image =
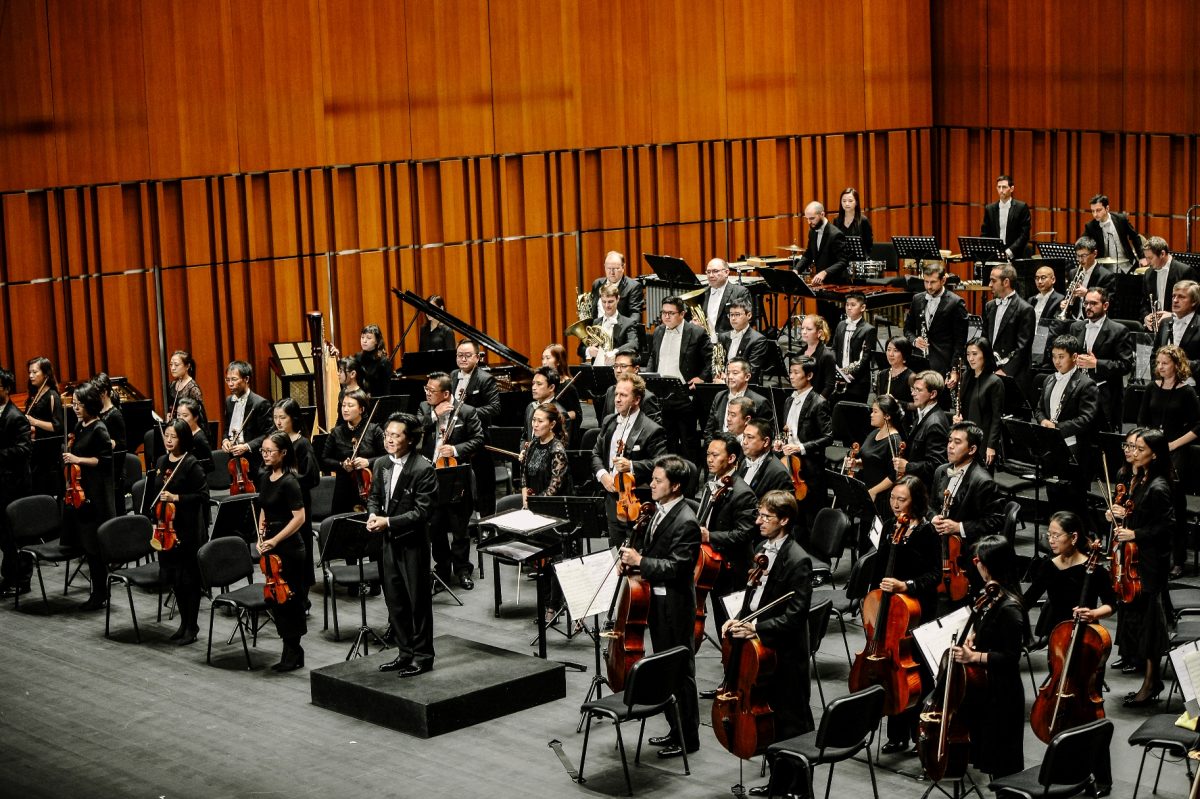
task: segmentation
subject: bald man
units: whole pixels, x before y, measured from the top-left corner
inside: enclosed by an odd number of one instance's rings
[[[626,260],[622,253],[610,250],[606,255],[604,263],[605,276],[596,279],[591,286],[591,306],[594,311],[594,316],[601,316],[606,313],[600,304],[600,288],[606,284],[615,286],[619,290],[618,313],[640,324],[645,307],[644,287],[640,282],[628,277],[626,270]]]
[[[827,283],[844,283],[847,266],[843,253],[843,233],[826,220],[825,207],[819,202],[813,201],[806,206],[804,214],[809,228],[808,247],[797,263],[797,270],[802,272],[811,267],[814,273],[809,283],[817,286]]]
[[[712,340],[716,344],[718,334],[733,330],[728,315],[729,307],[735,301],[743,300],[752,303],[751,295],[745,287],[735,282],[730,282],[730,269],[727,262],[719,258],[712,258],[706,266],[705,275],[709,287],[701,297],[700,307],[706,315],[713,333]]]

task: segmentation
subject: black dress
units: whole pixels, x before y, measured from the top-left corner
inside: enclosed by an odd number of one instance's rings
[[[857,477],[868,490],[888,477],[894,484],[897,479],[892,459],[899,452],[898,448],[903,438],[897,433],[890,434],[886,439],[876,440],[876,430],[872,428],[861,444],[859,456],[863,462]],[[875,504],[877,515],[887,515],[889,491],[880,492],[876,497]]]
[[[1156,428],[1162,430],[1168,441],[1173,441],[1192,429],[1200,418],[1200,401],[1194,388],[1189,385],[1176,386],[1172,389],[1165,389],[1157,382],[1152,382],[1144,393],[1138,416],[1138,426]]]
[[[530,445],[527,451],[523,467],[524,483],[534,496],[568,496],[574,493],[573,484],[566,450],[562,442],[556,438],[545,444],[535,440]]]
[[[575,413],[574,419],[563,418],[568,434],[568,441],[572,449],[579,449],[582,438],[582,427],[583,417],[581,400],[573,384],[564,391],[557,401],[568,413]]]
[[[1174,512],[1170,485],[1166,479],[1160,476],[1147,482],[1140,480],[1133,493],[1134,512],[1125,521],[1126,527],[1135,531],[1134,541],[1138,549],[1138,566],[1142,588],[1140,595],[1132,603],[1122,604],[1117,632],[1117,643],[1122,660],[1137,662],[1160,657],[1168,651],[1170,638],[1165,601],[1171,554],[1171,537],[1174,524]]]
[[[975,631],[974,650],[986,653],[988,663],[976,665],[986,673],[986,691],[968,695],[961,714],[967,719],[970,736],[971,761],[978,769],[996,778],[1019,772],[1024,768],[1023,739],[1026,720],[1024,685],[1020,670],[1021,657],[1025,626],[1024,614],[1018,601],[1006,593],[980,620]]]
[[[1059,622],[1072,620],[1074,606],[1091,608],[1107,605],[1117,609],[1117,598],[1112,588],[1109,574],[1103,565],[1098,565],[1088,582],[1086,597],[1082,593],[1087,572],[1086,561],[1064,569],[1057,567],[1051,558],[1040,562],[1031,584],[1023,596],[1023,607],[1032,608],[1044,593],[1047,597],[1047,601],[1041,612],[1034,633],[1039,638],[1047,637]]]
[[[983,430],[983,448],[1000,452],[1002,427],[1001,422],[1005,406],[1005,393],[1001,378],[993,374],[985,374],[977,378],[973,371],[968,371],[962,382],[961,411],[963,419],[972,421]]]
[[[305,564],[306,550],[302,537],[298,531],[282,541],[271,553],[280,556],[282,576],[292,591],[291,599],[274,608],[273,614],[278,633],[282,639],[299,639],[307,630],[304,607],[308,591],[308,574],[311,567]],[[304,510],[303,495],[298,479],[294,473],[286,472],[274,479],[266,475],[258,486],[260,508],[267,524],[266,538],[274,536],[291,522],[294,510]]]
[[[177,538],[176,547],[160,553],[159,559],[164,575],[170,579],[178,604],[183,626],[196,628],[202,590],[201,578],[197,557],[198,550],[208,540],[209,520],[209,491],[204,470],[195,457],[189,453],[175,461],[167,454],[160,458],[155,469],[148,474],[145,495],[148,503],[158,495],[168,474],[172,474],[166,491],[179,496],[175,503],[174,526]],[[155,508],[151,506],[144,511],[152,523],[156,521]]]
[[[419,351],[423,352],[435,350],[454,350],[456,346],[454,332],[443,324],[433,330],[427,321],[419,330]]]
[[[386,352],[381,358],[376,351],[369,352],[361,351],[355,355],[359,362],[361,369],[359,382],[364,391],[373,397],[387,395],[390,390],[390,382],[393,370],[389,361],[385,360]]]
[[[65,542],[78,544],[85,550],[90,573],[92,598],[107,598],[107,564],[101,554],[97,531],[102,524],[115,515],[112,478],[112,448],[108,432],[103,422],[98,419],[88,424],[78,423],[74,432],[75,439],[68,451],[81,458],[98,458],[98,466],[80,465],[80,481],[85,497],[83,505],[77,509],[65,505],[63,518]]]
[[[371,461],[385,453],[382,430],[373,422],[366,424],[362,420],[357,428],[353,428],[343,419],[334,428],[326,439],[320,461],[322,470],[335,475],[332,509],[333,513],[352,512],[358,506],[365,506],[365,502],[360,495],[353,474],[342,468],[342,463],[353,454]],[[361,435],[361,444],[356,443]]]
[[[34,495],[43,494],[58,497],[63,497],[64,480],[61,458],[61,439],[54,441],[46,440],[62,436],[64,432],[63,406],[58,392],[53,389],[48,389],[37,401],[31,403],[34,393],[27,402],[24,413],[38,420],[52,424],[53,432],[38,429],[32,434],[33,446],[30,464],[32,486],[30,491]],[[43,446],[37,443],[39,439],[43,440]]]
[[[846,235],[861,237],[864,253],[867,260],[872,260],[873,236],[872,226],[868,218],[860,213],[856,214],[854,220],[848,224],[843,221],[842,214],[838,213],[830,219],[832,224]]]
[[[889,395],[895,398],[900,404],[906,415],[910,413],[910,407],[913,403],[911,384],[914,376],[912,371],[907,367],[899,374],[891,377],[890,366],[876,374],[875,393],[877,397]]]

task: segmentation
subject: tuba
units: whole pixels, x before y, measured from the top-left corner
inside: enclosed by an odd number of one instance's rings
[[[585,347],[595,347],[605,352],[609,351],[613,348],[612,334],[601,325],[588,325],[587,321],[593,318],[591,298],[591,294],[585,292],[577,295],[576,306],[579,320],[564,331],[564,337],[574,336],[580,340]]]

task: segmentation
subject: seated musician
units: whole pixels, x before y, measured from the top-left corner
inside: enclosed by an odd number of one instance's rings
[[[877,342],[874,326],[865,320],[866,298],[860,291],[847,293],[845,300],[845,317],[838,323],[832,339],[835,362],[840,371],[851,378],[840,395],[840,399],[856,402],[866,402],[870,389],[871,358]],[[839,381],[845,379],[839,374]]]
[[[817,364],[810,358],[800,357],[792,359],[789,365],[789,377],[793,392],[786,401],[783,416],[784,434],[780,438],[782,455],[801,455],[803,476],[808,485],[808,494],[800,504],[801,520],[808,530],[818,510],[826,505],[827,500],[824,477],[825,467],[825,448],[832,442],[832,426],[830,405],[811,382]]]
[[[704,484],[700,492],[701,524],[701,540],[712,547],[724,560],[722,570],[711,592],[714,622],[720,630],[729,616],[720,598],[738,588],[750,566],[750,557],[755,538],[755,513],[757,498],[745,481],[736,474],[743,457],[743,447],[730,432],[718,432],[709,441],[706,452],[706,465],[710,477]],[[732,483],[724,490],[721,482],[724,477],[731,477]],[[721,492],[715,501],[710,500],[716,492]]]
[[[935,470],[946,461],[947,443],[951,421],[938,404],[938,396],[944,389],[944,380],[941,374],[931,370],[918,373],[912,382],[911,391],[915,408],[910,426],[905,455],[894,458],[893,465],[899,476],[910,475],[916,477],[926,484],[931,484]]]
[[[436,350],[455,350],[455,339],[453,330],[432,318],[427,318],[419,330],[419,351],[424,352]],[[434,294],[428,297],[428,302],[438,308],[445,310],[445,300],[439,295]]]
[[[996,374],[1012,377],[1027,397],[1032,387],[1030,363],[1031,347],[1036,321],[1033,307],[1018,294],[1015,287],[1018,272],[1010,263],[990,269],[989,284],[994,297],[986,304],[983,316],[983,333],[989,340],[996,357]]]
[[[1161,313],[1154,345],[1155,350],[1167,344],[1172,344],[1182,347],[1190,361],[1200,360],[1200,314],[1195,313],[1200,307],[1200,284],[1192,280],[1181,280],[1172,288],[1171,301],[1171,313]]]
[[[768,399],[748,388],[752,374],[749,362],[740,358],[729,362],[726,371],[726,389],[721,391],[714,397],[704,431],[706,438],[727,428],[725,421],[727,408],[730,400],[742,397],[750,399],[754,405],[756,411],[751,415],[758,415],[759,410],[767,407]]]
[[[746,423],[742,436],[742,445],[745,458],[739,463],[737,474],[760,499],[767,493],[774,490],[792,490],[792,483],[789,473],[780,460],[774,453],[773,442],[774,431],[770,421],[753,417]]]
[[[730,331],[732,326],[727,313],[734,303],[752,303],[751,295],[743,285],[729,281],[730,269],[727,262],[719,258],[713,258],[706,264],[705,275],[708,287],[700,297],[700,306],[707,318],[714,335],[712,342],[717,344],[719,334]]]
[[[1109,293],[1100,287],[1086,292],[1083,305],[1085,320],[1071,323],[1068,333],[1083,344],[1082,352],[1076,357],[1076,365],[1085,370],[1100,387],[1100,415],[1098,419],[1100,429],[1120,431],[1123,421],[1124,379],[1132,372],[1134,361],[1134,344],[1129,329],[1108,317]]]
[[[769,349],[768,340],[763,334],[751,326],[753,315],[753,302],[749,299],[737,299],[728,304],[727,318],[729,323],[729,328],[718,334],[718,342],[725,348],[727,363],[740,358],[750,363],[750,373],[757,375],[765,374]]]
[[[592,470],[605,491],[609,541],[611,546],[619,546],[627,537],[628,523],[618,518],[616,474],[632,474],[637,484],[644,485],[649,481],[655,459],[667,453],[666,431],[640,410],[645,391],[645,381],[637,374],[627,374],[617,380],[614,393],[615,414],[603,418],[592,455]]]
[[[820,202],[812,201],[805,207],[804,215],[809,228],[809,235],[806,249],[797,262],[796,269],[801,272],[811,269],[814,273],[809,282],[816,287],[826,283],[834,284],[846,282],[847,264],[843,252],[842,231],[828,223],[824,207]]]
[[[934,472],[931,505],[937,511],[931,522],[939,535],[958,535],[964,538],[964,551],[985,536],[1000,533],[1004,524],[1004,499],[998,486],[981,463],[980,451],[983,441],[983,433],[977,424],[968,421],[954,424],[950,429],[947,447],[947,463],[940,466]],[[967,568],[974,589],[981,587],[976,574]]]
[[[567,410],[559,403],[554,400],[561,383],[560,375],[553,369],[545,365],[535,370],[531,383],[531,392],[532,400],[526,407],[524,414],[524,424],[520,441],[523,446],[535,439],[532,427],[533,416],[536,409],[545,403],[554,404],[561,415],[563,426],[569,431]]]
[[[966,368],[959,378],[961,382],[954,422],[969,420],[979,425],[984,435],[985,463],[989,468],[994,469],[1002,438],[1002,419],[1005,408],[1005,385],[995,374],[996,360],[991,346],[986,338],[978,337],[971,340],[966,347]]]
[[[1012,544],[999,535],[986,535],[974,544],[975,582],[981,589],[985,583],[997,583],[1002,590],[1001,598],[982,617],[962,647],[951,647],[951,656],[955,662],[982,668],[987,679],[978,683],[986,688],[974,692],[969,691],[958,713],[967,721],[970,738],[971,763],[994,779],[1019,772],[1024,768],[1023,743],[1026,719],[1024,683],[1020,670],[1020,661],[1025,634],[1026,622],[1018,585],[1018,562]]]
[[[621,315],[618,311],[619,289],[611,284],[604,284],[599,291],[599,300],[602,311],[587,324],[600,327],[607,333],[611,344],[606,350],[596,346],[585,346],[583,342],[579,343],[578,352],[582,360],[597,366],[611,366],[615,355],[619,352],[637,353],[639,346],[637,327],[641,320]]]
[[[604,313],[600,303],[600,288],[606,284],[617,288],[619,293],[618,304],[618,314],[641,323],[645,306],[644,285],[626,275],[626,260],[622,253],[615,251],[608,251],[603,264],[605,276],[596,279],[591,286],[592,305],[596,309],[595,315],[600,316]]]
[[[655,330],[650,347],[648,371],[681,380],[689,390],[673,391],[662,399],[664,414],[664,426],[673,451],[681,453],[694,453],[698,447],[696,430],[698,426],[690,389],[694,384],[710,380],[712,376],[712,343],[699,326],[684,323],[685,302],[676,295],[663,300],[661,310],[662,323]],[[690,457],[694,463],[699,459]]]
[[[1073,509],[1082,516],[1086,514],[1085,498],[1093,470],[1086,445],[1096,427],[1100,393],[1098,386],[1076,363],[1082,348],[1079,341],[1072,336],[1059,336],[1053,342],[1052,359],[1056,372],[1044,382],[1040,398],[1034,409],[1034,421],[1044,427],[1058,430],[1080,468],[1072,470],[1067,495],[1054,498],[1055,493],[1062,494],[1062,489],[1054,483],[1047,485],[1053,506]]]
[[[1065,296],[1055,289],[1056,276],[1054,270],[1048,266],[1042,266],[1036,270],[1034,279],[1037,292],[1029,299],[1034,311],[1035,325],[1051,330],[1060,310],[1060,305]],[[1034,366],[1040,366],[1046,359],[1046,347],[1039,349],[1033,348],[1031,343],[1031,361]],[[1047,345],[1054,337],[1048,333],[1046,340]]]
[[[926,291],[913,297],[904,325],[904,334],[929,361],[929,368],[944,375],[949,373],[959,357],[963,355],[967,332],[967,311],[963,299],[946,288],[946,275],[944,265],[939,263],[925,265],[921,271]]]
[[[755,403],[748,397],[739,397],[729,401],[726,411],[723,430],[718,432],[727,432],[733,435],[740,443],[747,423],[755,416],[756,408]]]
[[[1193,269],[1185,263],[1175,260],[1171,254],[1166,240],[1158,236],[1152,236],[1147,242],[1145,250],[1145,261],[1148,268],[1143,275],[1142,302],[1142,309],[1147,329],[1156,331],[1159,326],[1155,323],[1170,315],[1164,312],[1171,307],[1174,285],[1183,280],[1193,280],[1195,276]]]
[[[640,371],[640,356],[636,353],[619,353],[615,356],[613,367],[615,381],[619,381],[624,375],[638,375]],[[647,388],[641,404],[641,411],[646,414],[657,424],[662,425],[662,412],[660,403],[656,395]],[[601,410],[597,415],[598,420],[602,421],[615,412],[615,384],[607,389],[602,405]]]
[[[776,669],[766,678],[765,697],[774,714],[775,740],[783,740],[812,731],[815,727],[809,702],[810,694],[808,616],[812,593],[811,581],[812,563],[810,556],[796,541],[793,531],[799,512],[793,496],[784,490],[767,493],[758,504],[756,521],[760,537],[754,556],[765,555],[769,564],[755,588],[747,585],[739,619],[791,593],[791,597],[743,625],[732,618],[721,626],[722,637],[747,639],[758,638],[776,657]],[[769,794],[766,785],[750,788],[750,795],[761,796]],[[772,783],[781,784],[791,780],[791,775],[772,774]],[[786,761],[780,760],[777,765],[782,767]]]
[[[480,412],[465,402],[455,406],[451,398],[452,377],[443,372],[429,374],[425,388],[425,400],[419,405],[418,418],[424,427],[420,453],[435,465],[440,459],[452,458],[460,465],[472,465],[477,454],[485,446]],[[468,494],[463,502],[453,505],[436,505],[430,526],[435,572],[441,583],[449,583],[452,574],[461,588],[470,590],[475,586],[471,577],[473,567],[469,555],[468,523],[476,498]],[[474,491],[482,491],[477,482]],[[435,594],[442,584],[435,584]]]
[[[810,382],[822,397],[829,399],[832,395],[836,380],[836,359],[827,344],[831,336],[829,326],[825,319],[815,313],[802,317],[799,336],[803,345],[800,355],[813,361],[814,367]]]
[[[902,336],[894,336],[886,343],[885,352],[888,368],[877,373],[875,381],[874,391],[877,396],[889,395],[895,397],[907,415],[913,402],[911,386],[913,379],[913,372],[909,367],[908,362],[912,354],[912,343]]]
[[[674,714],[667,714],[671,730],[668,735],[651,737],[648,743],[661,748],[657,757],[668,758],[694,753],[699,747],[699,717],[693,645],[696,596],[693,576],[700,545],[699,525],[691,508],[683,499],[684,486],[690,473],[689,465],[676,455],[666,455],[655,460],[650,481],[651,497],[658,507],[648,529],[648,542],[640,550],[623,546],[618,555],[623,566],[639,569],[642,577],[651,587],[648,627],[653,651],[662,652],[681,645],[687,648],[689,656],[675,695],[679,705],[680,725],[676,724]]]
[[[889,496],[890,517],[883,525],[878,552],[872,561],[874,568],[870,586],[887,592],[908,594],[919,603],[922,623],[937,619],[937,590],[942,577],[942,563],[939,536],[927,520],[928,496],[924,483],[915,476],[909,475],[898,479]],[[881,750],[888,754],[903,752],[917,739],[917,727],[921,706],[919,702],[907,711],[888,718],[887,742]],[[901,515],[907,516],[911,523],[896,549],[895,561],[891,577],[884,576],[893,547],[892,536]],[[922,687],[928,688],[933,685],[931,673],[926,667],[921,670]]]
[[[1082,302],[1086,294],[1093,289],[1102,288],[1110,295],[1116,288],[1116,273],[1096,263],[1098,246],[1095,240],[1087,236],[1082,236],[1075,242],[1076,260],[1077,266],[1068,281],[1069,294],[1060,303],[1060,316],[1064,311],[1067,318],[1079,320],[1086,317]]]
[[[356,470],[369,469],[372,461],[385,453],[382,430],[373,422],[367,423],[366,418],[369,401],[367,395],[362,390],[351,390],[341,401],[341,419],[326,438],[320,460],[322,471],[331,472],[335,475],[335,481],[331,511],[336,514],[355,511],[356,506],[365,506],[365,500],[361,497],[354,476]]]
[[[496,421],[501,409],[498,385],[490,371],[482,365],[482,349],[476,342],[467,339],[460,342],[456,350],[456,368],[450,375],[453,402],[457,405],[460,401],[474,408],[478,413],[485,444],[490,442],[488,430]],[[474,476],[476,508],[484,517],[495,513],[495,467],[491,454],[481,446],[471,459],[472,471]],[[561,368],[557,370],[561,376],[564,372]]]
[[[261,456],[259,452],[263,439],[274,430],[271,402],[250,390],[250,380],[252,376],[252,366],[244,361],[237,360],[229,362],[224,380],[230,393],[224,401],[224,417],[226,436],[220,447],[232,457],[245,457],[249,462],[251,471],[247,477],[254,477],[262,467]]]

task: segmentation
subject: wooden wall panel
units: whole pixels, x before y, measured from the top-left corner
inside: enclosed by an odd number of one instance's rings
[[[988,92],[989,83],[988,60],[992,42],[987,25],[979,23],[986,18],[985,0],[968,1],[936,3],[931,6],[932,86],[934,124],[952,126],[984,126],[988,124]],[[997,41],[997,49],[1003,49]]]
[[[1200,36],[1200,13],[1193,4],[1178,0],[1143,7],[1123,5],[1122,28],[1125,42],[1124,77],[1128,89],[1125,94],[1121,129],[1184,133],[1194,132],[1200,119],[1200,70],[1189,54],[1194,52]]]
[[[863,50],[863,84],[865,92],[865,129],[910,128],[928,127],[933,124],[931,47],[907,46],[910,42],[924,41],[930,29],[930,10],[927,3],[897,3],[890,0],[863,0],[862,46]]]
[[[651,70],[651,53],[657,44],[652,40],[649,21],[652,5],[641,2],[613,2],[609,0],[577,0],[580,33],[578,39],[581,52],[580,65],[580,104],[584,114],[581,146],[589,148],[607,146],[631,145],[654,141],[651,123],[652,110],[651,85],[647,78]]]
[[[730,130],[736,130],[741,137],[754,138],[785,134],[794,129],[800,110],[800,85],[803,81],[798,36],[763,36],[766,31],[801,31],[799,5],[791,0],[765,0],[751,3],[725,2],[723,21],[725,30],[727,111]]]
[[[881,42],[865,43],[863,37],[863,7],[861,3],[836,4],[826,3],[803,3],[798,6],[802,15],[798,23],[798,38],[800,78],[797,83],[798,110],[793,129],[807,133],[823,133],[863,130],[866,126],[866,98],[862,64],[864,48],[886,46]],[[903,36],[924,36],[923,32],[903,33]],[[893,42],[894,32],[886,41]]]
[[[55,120],[50,60],[50,43],[45,10],[41,0],[11,0],[4,5],[4,20],[0,27],[0,77],[0,107],[0,186],[0,190],[57,185],[60,181],[55,146],[57,132]]]
[[[726,138],[727,134],[725,79],[726,51],[721,0],[663,0],[655,5],[649,23],[650,65],[645,79],[650,83],[652,110],[652,141],[666,143]]]

